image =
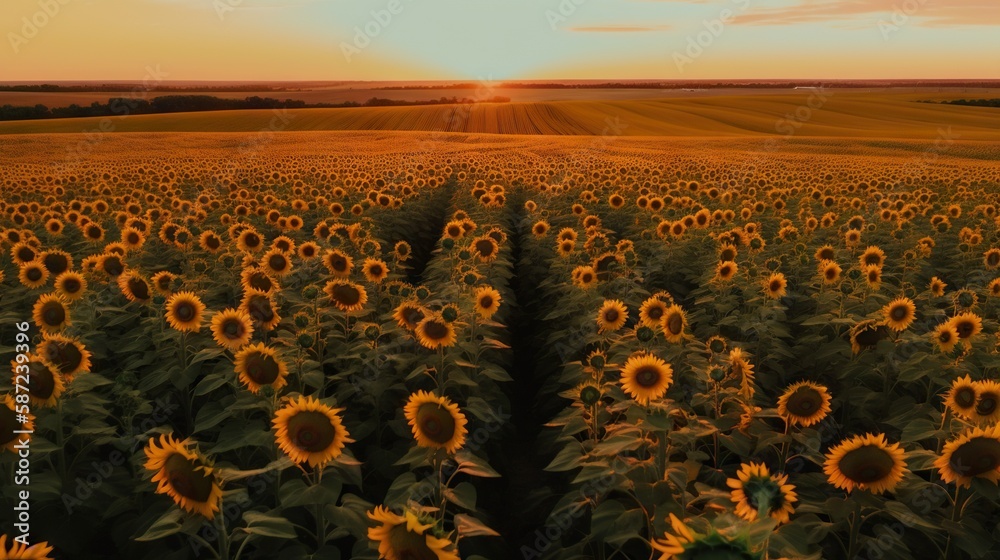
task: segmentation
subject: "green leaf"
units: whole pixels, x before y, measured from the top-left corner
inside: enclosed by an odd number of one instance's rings
[[[171,507],[167,512],[154,522],[144,534],[135,538],[136,541],[145,542],[160,539],[177,533],[181,531],[183,527],[181,521],[184,517],[184,512],[177,507]]]
[[[497,532],[487,526],[477,519],[471,516],[463,514],[458,514],[454,516],[454,523],[460,537],[487,536],[501,536]]]
[[[248,525],[240,530],[247,533],[270,537],[288,539],[294,539],[296,535],[293,524],[283,517],[276,516],[254,511],[246,511],[242,517]]]

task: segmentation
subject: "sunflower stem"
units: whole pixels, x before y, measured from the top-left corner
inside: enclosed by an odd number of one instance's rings
[[[233,560],[239,560],[242,554],[244,549],[252,537],[252,534],[247,534],[246,538],[242,542],[237,550],[236,554]]]
[[[853,505],[855,506],[850,518],[850,533],[847,559],[852,559],[856,557],[859,533],[862,523],[861,514],[861,506],[857,501],[852,500]]]
[[[223,500],[220,496],[219,505],[219,514],[215,516],[215,520],[218,527],[217,529],[219,546],[219,553],[216,557],[222,560],[229,560],[229,535],[226,529],[225,522],[225,517],[222,512],[226,511],[223,507]]]

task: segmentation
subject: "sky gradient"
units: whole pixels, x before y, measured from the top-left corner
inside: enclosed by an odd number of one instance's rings
[[[1000,78],[1000,4],[995,0],[296,0],[3,0],[0,4],[0,81],[75,80],[143,80],[154,67],[166,80],[438,80],[597,79],[815,79]]]

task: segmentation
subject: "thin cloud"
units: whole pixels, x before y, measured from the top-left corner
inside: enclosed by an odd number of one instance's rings
[[[756,9],[737,15],[735,19],[736,23],[751,25],[787,25],[844,20],[856,20],[860,18],[887,18],[898,12],[925,26],[943,27],[973,25],[995,25],[1000,23],[1000,11],[995,0],[950,0],[946,3],[929,0],[920,0],[904,3],[899,0],[800,0],[797,4],[781,7]],[[904,5],[909,13],[903,11]]]
[[[634,32],[648,32],[669,30],[672,26],[666,25],[643,26],[635,25],[603,25],[601,26],[579,26],[569,27],[568,30],[576,32],[601,33]]]

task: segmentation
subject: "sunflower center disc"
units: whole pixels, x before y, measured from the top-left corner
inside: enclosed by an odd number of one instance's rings
[[[269,265],[273,270],[277,270],[279,271],[284,270],[287,261],[283,256],[279,255],[272,255],[269,259]]]
[[[667,326],[669,330],[672,334],[679,334],[682,330],[683,324],[683,320],[680,315],[675,313],[668,318],[667,322]]]
[[[976,406],[976,413],[983,416],[989,416],[996,410],[997,404],[997,396],[992,394],[982,394],[980,398],[979,402]]]
[[[455,421],[450,412],[444,408],[435,403],[428,403],[421,406],[417,413],[417,424],[422,435],[439,444],[445,444],[452,440],[455,433]]]
[[[424,335],[431,340],[442,340],[447,338],[449,332],[447,325],[439,321],[430,321],[424,325],[423,330]]]
[[[137,299],[144,300],[149,299],[150,295],[148,287],[144,281],[137,279],[130,279],[128,283],[128,287],[131,292]]]
[[[63,323],[65,319],[65,309],[59,304],[51,303],[53,304],[47,304],[44,309],[42,315],[45,323],[49,325],[59,325]]]
[[[178,318],[182,321],[190,321],[194,317],[195,311],[193,306],[186,302],[184,302],[177,306],[175,313]]]
[[[902,321],[907,317],[908,313],[905,307],[900,306],[892,309],[890,314],[894,321]]]
[[[977,437],[971,440],[955,449],[950,458],[949,465],[954,471],[963,476],[974,477],[997,469],[1000,465],[1000,441],[990,438]]]
[[[808,416],[816,412],[820,407],[821,396],[816,390],[806,387],[801,387],[792,394],[788,400],[786,407],[788,410],[797,416]]]
[[[332,291],[334,298],[339,302],[345,305],[356,305],[360,300],[360,292],[353,286],[346,284],[341,284],[334,287]]]
[[[329,448],[336,438],[336,430],[328,416],[317,411],[300,411],[288,420],[288,433],[293,444],[300,449],[312,453],[320,452]]]
[[[199,502],[206,502],[211,494],[213,481],[211,476],[201,471],[194,470],[199,466],[195,461],[189,459],[178,453],[174,453],[164,463],[167,480],[174,491],[184,497]]]
[[[635,374],[636,383],[643,387],[649,388],[657,385],[660,379],[660,374],[659,369],[651,366],[647,366],[639,369]]]
[[[279,368],[277,363],[271,356],[255,352],[247,357],[246,364],[246,370],[249,377],[258,384],[264,385],[273,383],[277,379],[279,372]]]
[[[889,475],[895,465],[895,461],[891,455],[881,448],[873,445],[866,445],[846,453],[839,462],[839,470],[848,478],[855,482],[866,484],[876,482],[883,479]]]
[[[964,407],[968,407],[973,405],[975,401],[975,389],[970,387],[964,387],[955,392],[955,402]]]
[[[30,393],[37,398],[44,400],[48,399],[52,394],[55,388],[55,381],[53,372],[48,369],[45,365],[36,362],[31,364],[30,375],[28,381],[28,388]]]
[[[388,538],[390,545],[390,549],[395,553],[395,557],[401,560],[436,560],[440,557],[436,553],[428,548],[426,544],[426,538],[424,535],[409,531],[405,523],[392,528]]]
[[[239,338],[243,333],[243,328],[242,324],[237,320],[233,319],[227,321],[224,325],[223,330],[226,336],[233,339]]]

